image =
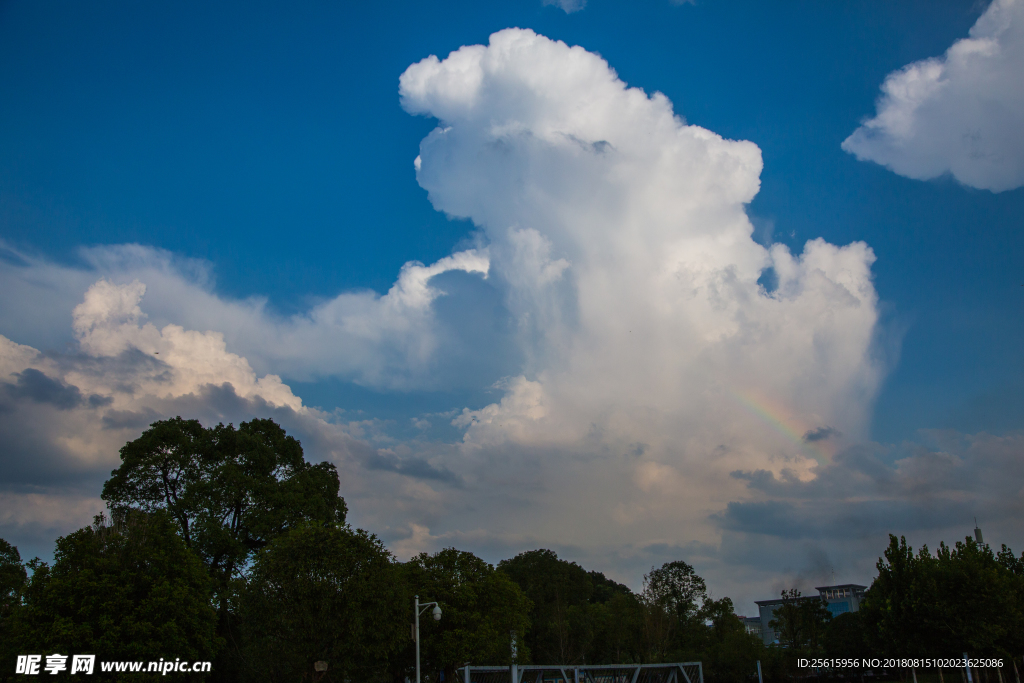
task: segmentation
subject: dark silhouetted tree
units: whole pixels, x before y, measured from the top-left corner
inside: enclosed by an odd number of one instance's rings
[[[246,586],[236,604],[242,626],[240,654],[242,677],[253,681],[297,681],[312,674],[315,661],[327,661],[332,681],[387,681],[390,668],[409,638],[405,587],[399,566],[377,538],[367,532],[334,525],[319,525],[307,523],[275,538],[255,555]]]

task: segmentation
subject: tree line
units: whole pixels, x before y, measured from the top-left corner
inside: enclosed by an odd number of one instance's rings
[[[542,548],[491,565],[470,552],[449,548],[399,563],[374,534],[349,526],[335,466],[305,461],[300,443],[269,419],[210,427],[179,418],[157,422],[120,450],[121,462],[101,491],[111,515],[57,540],[52,565],[36,559],[23,563],[17,549],[0,539],[0,680],[12,679],[18,653],[96,654],[103,660],[155,661],[162,658],[215,662],[208,679],[231,682],[316,680],[315,661],[328,662],[327,680],[401,683],[414,672],[413,595],[442,605],[442,620],[421,619],[421,662],[425,681],[451,683],[462,665],[579,664],[702,661],[708,682],[750,680],[760,659],[766,682],[796,675],[795,656],[955,655],[964,651],[1008,657],[1023,652],[1024,561],[1004,547],[998,554],[971,541],[916,554],[893,537],[861,611],[833,619],[822,603],[788,590],[774,622],[782,643],[768,648],[739,621],[730,598],[712,599],[703,580],[685,561],[670,562],[648,572],[639,593]],[[147,674],[108,674],[110,680],[146,681]],[[202,674],[176,674],[182,680],[206,680]]]

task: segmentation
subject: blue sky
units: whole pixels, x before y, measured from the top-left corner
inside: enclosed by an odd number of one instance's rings
[[[76,357],[124,358],[146,335],[102,347],[71,314],[97,281],[146,284],[141,317],[123,311],[125,322],[224,334],[225,353],[244,358],[256,375],[275,374],[316,416],[281,417],[302,435],[308,457],[338,462],[354,521],[380,534],[398,554],[456,544],[495,560],[540,543],[634,584],[649,564],[681,557],[721,576],[717,592],[752,599],[787,582],[812,581],[825,564],[849,566],[847,579],[864,582],[889,530],[926,541],[963,535],[975,516],[989,514],[996,541],[1021,546],[1020,491],[996,495],[980,483],[1019,466],[1024,395],[1021,354],[1024,193],[1016,179],[1023,126],[986,122],[984,106],[926,118],[954,106],[928,100],[915,115],[916,137],[888,147],[873,138],[850,153],[840,145],[872,116],[885,78],[912,63],[939,56],[967,35],[989,6],[979,2],[888,2],[590,1],[578,12],[526,0],[502,3],[218,3],[0,3],[0,228],[5,288],[0,294],[0,336],[43,352],[32,367],[87,396]],[[783,423],[822,429],[848,421],[843,440],[817,462],[794,444],[756,445],[775,438],[732,423],[735,406],[694,413],[685,389],[730,381],[685,374],[653,405],[669,422],[630,423],[632,386],[621,389],[624,405],[585,406],[569,396],[580,384],[543,379],[569,373],[550,325],[564,325],[577,349],[590,348],[629,316],[580,332],[573,318],[590,310],[580,292],[561,292],[529,312],[533,333],[526,330],[511,260],[505,261],[498,220],[538,234],[550,264],[582,284],[586,245],[524,222],[534,212],[500,214],[485,195],[463,197],[454,178],[464,167],[412,165],[451,93],[429,85],[399,101],[399,76],[431,54],[441,58],[513,26],[598,54],[627,86],[664,94],[678,117],[729,140],[751,141],[764,160],[756,197],[725,202],[750,218],[755,243],[800,254],[810,239],[840,246],[863,241],[874,252],[864,300],[876,316],[804,332],[819,339],[866,335],[851,379],[822,390],[830,409],[814,414],[791,367],[767,350],[760,362],[780,369],[758,386],[766,405],[785,406]],[[141,417],[76,449],[62,444],[36,466],[24,417],[7,451],[4,535],[41,554],[57,535],[85,523],[117,446],[145,427]],[[869,456],[898,474],[922,457],[984,469],[971,488],[947,499],[970,502],[931,524],[930,508],[879,484],[868,513],[833,511],[837,519],[857,518],[856,543],[843,547],[799,521],[821,516],[807,490],[844,479],[838,469]],[[432,270],[424,316],[386,324],[358,344],[318,332],[316,354],[304,360],[284,348],[254,341],[346,293],[364,295],[348,312],[389,291],[407,262],[426,264],[468,252],[491,255],[487,278],[466,261]],[[727,481],[692,510],[621,513],[622,531],[603,540],[557,502],[559,482],[586,481],[602,492],[627,479],[660,510],[651,481]],[[210,373],[147,407],[154,418],[188,406],[207,419],[238,420],[294,405],[242,386],[212,361]],[[475,439],[472,414],[518,396],[517,376],[583,423],[619,436],[578,438],[526,423],[516,434]],[[1011,158],[986,178],[918,170],[967,130]],[[489,488],[511,484],[535,491],[520,524],[491,525],[477,518]],[[792,546],[755,560],[774,532],[751,527],[742,505],[775,505],[792,513],[773,515]],[[999,59],[1014,66],[1023,13],[1008,0],[996,66],[967,64],[999,82]],[[720,419],[721,431],[673,451],[674,435],[639,437],[663,423],[702,424]],[[640,466],[591,462],[585,475],[564,464],[620,447],[638,443]],[[7,393],[29,402],[25,367],[10,365]],[[1022,123],[1020,86],[1011,84],[1002,106],[1012,123]],[[240,403],[222,404],[202,389],[232,380]],[[70,501],[56,517],[22,512],[51,500]],[[447,513],[436,500],[455,495],[477,502]],[[740,456],[712,468],[716,445]],[[77,485],[56,473],[68,461],[82,477]],[[608,505],[641,510],[641,501],[612,496]],[[370,504],[386,493],[400,499],[391,511]],[[259,323],[216,324],[245,315],[260,309]],[[954,102],[993,99],[968,87]],[[652,338],[677,328],[646,320]],[[622,357],[608,352],[580,377]],[[773,272],[766,261],[761,281],[772,295]],[[632,295],[626,282],[614,286],[625,303]],[[505,115],[498,97],[491,120]],[[495,478],[467,470],[471,461]],[[469,176],[499,172],[483,165]]]

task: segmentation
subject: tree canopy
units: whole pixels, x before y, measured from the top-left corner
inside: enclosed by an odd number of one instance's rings
[[[531,602],[529,616],[532,628],[524,640],[535,661],[560,662],[570,664],[584,662],[589,652],[592,662],[595,640],[600,640],[601,632],[602,611],[594,607],[608,602],[617,596],[633,595],[628,588],[609,579],[599,572],[586,570],[576,563],[560,559],[554,551],[543,549],[521,553],[513,558],[501,561],[497,567],[519,586]],[[621,611],[627,608],[618,605]]]
[[[1005,657],[1024,651],[1024,558],[1004,546],[997,552],[969,538],[931,553],[926,546],[915,553],[904,538],[891,537],[859,611],[832,618],[826,602],[788,589],[771,625],[780,632],[781,646],[767,646],[747,631],[729,598],[713,599],[697,569],[680,559],[650,569],[639,592],[545,549],[526,551],[494,566],[470,552],[449,548],[398,562],[373,533],[349,527],[334,465],[306,462],[300,443],[268,418],[210,428],[180,417],[157,422],[119,451],[122,461],[102,490],[113,517],[58,539],[52,567],[36,559],[24,564],[17,549],[0,538],[0,680],[7,680],[14,653],[47,651],[97,655],[105,661],[154,661],[166,656],[213,661],[216,680],[232,683],[320,680],[313,663],[328,662],[327,680],[393,683],[412,676],[415,666],[413,595],[440,605],[443,618],[421,620],[421,664],[425,683],[454,683],[456,668],[468,662],[475,665],[656,663],[701,660],[706,683],[748,680],[761,660],[765,682],[803,674],[795,668],[796,656],[867,657],[951,657],[966,651],[980,657]]]
[[[256,554],[246,584],[235,605],[242,625],[240,658],[245,677],[263,681],[295,681],[312,674],[314,661],[327,661],[334,680],[374,681],[387,678],[389,667],[408,639],[406,591],[399,566],[377,538],[367,532],[342,526],[305,523],[274,539]]]
[[[205,428],[197,421],[178,418],[156,422],[138,438],[126,444],[120,451],[122,463],[103,486],[102,497],[115,517],[132,508],[146,512],[165,509],[177,525],[181,538],[207,565],[222,591],[231,577],[247,562],[253,552],[269,544],[275,537],[308,520],[336,525],[345,522],[346,506],[339,494],[339,481],[335,466],[329,463],[311,464],[304,460],[300,443],[269,418],[242,422],[237,429],[232,424]]]
[[[445,672],[445,681],[451,681],[457,667],[468,661],[477,664],[510,664],[512,660],[512,635],[516,633],[518,662],[530,662],[531,654],[525,637],[528,633],[530,602],[522,590],[509,577],[472,553],[449,547],[434,554],[421,553],[405,564],[406,582],[411,590],[420,597],[420,602],[439,602],[444,615],[440,621],[421,618],[421,655],[424,671]],[[410,594],[407,610],[412,624],[412,598]]]
[[[967,651],[986,656],[1009,656],[1024,649],[1024,562],[1004,545],[998,554],[969,537],[951,547],[941,544],[933,556],[925,545],[915,554],[904,538],[890,535],[890,543],[877,563],[878,575],[867,592],[861,612],[867,633],[877,633],[876,647],[889,654],[902,657],[940,656]]]
[[[33,573],[24,590],[24,603],[14,616],[15,638],[22,652],[53,652],[96,655],[100,660],[136,660],[155,661],[168,656],[194,660],[212,660],[223,643],[216,633],[216,612],[211,606],[212,582],[201,561],[184,545],[167,513],[132,513],[108,527],[102,517],[93,525],[58,539],[52,567],[40,562],[32,563]],[[124,680],[147,680],[147,674],[122,674]]]

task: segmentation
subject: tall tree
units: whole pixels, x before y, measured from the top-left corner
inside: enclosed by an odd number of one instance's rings
[[[832,617],[825,600],[815,596],[801,597],[799,589],[782,590],[783,603],[775,610],[775,618],[768,624],[780,634],[779,638],[781,643],[793,649],[810,653],[817,653],[821,650],[826,629]]]
[[[876,564],[878,575],[867,592],[862,608],[866,622],[870,625],[874,645],[887,655],[904,657],[919,656],[929,653],[929,639],[925,631],[924,612],[928,610],[927,601],[935,597],[934,589],[929,584],[933,559],[925,546],[916,556],[904,537],[897,538],[890,534],[888,546]]]
[[[7,617],[20,600],[21,591],[27,579],[26,571],[17,548],[3,539],[0,539],[0,624]]]
[[[6,681],[15,669],[15,658],[18,653],[13,630],[13,621],[21,605],[22,595],[27,579],[27,573],[17,548],[3,539],[0,539],[0,681]]]
[[[368,532],[335,525],[317,525],[306,523],[278,537],[256,554],[248,581],[236,605],[242,624],[239,652],[242,679],[256,681],[296,681],[312,674],[315,661],[327,661],[332,680],[386,681],[391,664],[408,640],[406,594],[399,567],[379,540]]]
[[[704,661],[705,680],[709,683],[740,681],[747,679],[756,668],[756,663],[764,649],[763,642],[758,637],[748,633],[744,624],[735,613],[733,604],[730,598],[726,597],[719,600],[708,599],[704,604],[701,614],[706,624],[703,641],[699,643],[699,650],[692,655]]]
[[[448,548],[431,555],[424,553],[411,559],[405,566],[406,582],[413,594],[418,594],[423,602],[438,602],[443,612],[441,621],[421,617],[421,647],[422,667],[432,681],[438,681],[433,675],[443,673],[446,683],[452,681],[457,667],[468,661],[475,664],[510,664],[512,660],[512,635],[516,636],[519,663],[531,661],[527,644],[530,601],[515,582],[472,553]],[[408,624],[412,623],[413,595],[408,595]]]
[[[601,638],[602,610],[597,608],[618,596],[632,595],[628,588],[609,579],[599,572],[586,570],[576,563],[560,559],[553,550],[540,549],[525,552],[499,563],[498,570],[506,574],[521,588],[533,604],[530,612],[531,632],[527,641],[534,660],[541,663],[559,663],[564,664],[595,663],[595,645]],[[620,612],[627,608],[623,603],[617,603]],[[620,637],[620,648],[624,646]]]
[[[14,619],[13,630],[22,652],[52,652],[97,655],[97,660],[155,661],[169,656],[189,660],[213,660],[222,642],[215,634],[216,614],[211,605],[212,583],[200,560],[185,545],[165,512],[147,513],[135,512],[125,515],[112,527],[99,517],[94,525],[57,539],[53,567],[39,562],[30,563],[34,570],[24,592],[24,605]],[[155,677],[137,673],[111,674],[109,680],[147,680]],[[205,678],[197,673],[192,680]]]
[[[861,611],[866,633],[877,634],[876,650],[897,657],[947,656],[967,651],[978,656],[1006,656],[1024,649],[1024,578],[1020,573],[1020,560],[1005,546],[998,555],[969,537],[951,547],[941,544],[933,556],[925,545],[915,555],[904,539],[890,536],[890,543],[878,565],[879,573],[868,591]]]
[[[197,421],[178,418],[153,423],[139,438],[126,444],[120,451],[122,463],[104,485],[102,495],[115,517],[132,508],[146,512],[165,509],[175,522],[183,541],[203,559],[215,580],[219,592],[224,593],[231,578],[244,566],[253,552],[267,545],[273,538],[308,520],[337,525],[344,522],[347,507],[339,494],[339,481],[334,465],[324,462],[314,465],[305,461],[300,443],[269,418],[242,422],[237,429],[231,425],[205,428]]]
[[[644,631],[648,662],[659,662],[678,658],[699,636],[704,624],[700,616],[702,606],[707,599],[706,584],[690,564],[682,561],[674,561],[652,570],[644,576],[644,586],[641,598],[644,608]]]

